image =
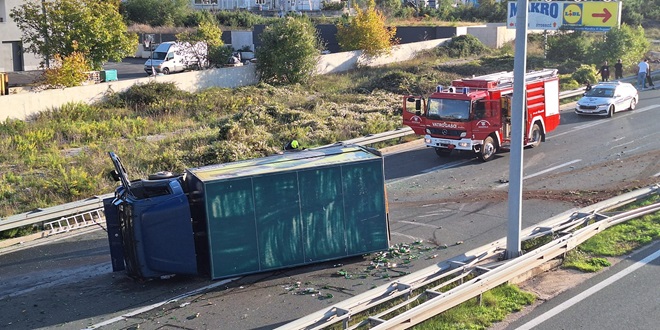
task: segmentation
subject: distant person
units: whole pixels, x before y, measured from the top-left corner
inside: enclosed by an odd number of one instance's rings
[[[587,81],[585,89],[586,92],[588,92],[592,90],[592,86],[589,81]]]
[[[638,65],[637,76],[637,85],[640,91],[644,89],[644,83],[647,78],[646,78],[648,73],[650,73],[648,61],[648,59],[642,59]]]
[[[648,87],[653,89],[654,91],[655,89],[655,87],[653,82],[652,79],[650,66],[648,63],[648,58],[644,60],[647,64],[648,69],[647,72],[646,76],[646,80],[644,88],[646,88],[646,84],[648,84]]]
[[[302,150],[305,148],[302,148],[297,140],[292,140],[286,145],[284,149],[290,151],[295,151]]]
[[[605,61],[601,67],[599,71],[600,74],[603,82],[609,81],[610,73],[610,71],[609,66],[607,61]]]
[[[622,60],[620,59],[619,58],[617,62],[614,66],[615,70],[615,79],[622,79],[623,77],[623,69]]]

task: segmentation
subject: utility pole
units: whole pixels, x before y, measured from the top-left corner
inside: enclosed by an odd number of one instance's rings
[[[526,92],[525,88],[526,74],[527,37],[528,23],[527,15],[528,11],[528,0],[517,0],[515,52],[514,55],[514,79],[512,109],[512,133],[510,155],[508,206],[508,221],[506,259],[510,259],[515,258],[521,255],[520,233],[521,229],[522,201],[522,193],[523,137]]]

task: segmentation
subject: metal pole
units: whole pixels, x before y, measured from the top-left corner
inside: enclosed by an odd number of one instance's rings
[[[525,119],[525,96],[526,94],[525,83],[527,43],[527,29],[528,21],[527,17],[528,7],[528,0],[517,0],[515,52],[514,57],[514,85],[512,105],[512,133],[510,155],[508,210],[508,219],[507,246],[505,258],[510,259],[515,258],[521,255],[520,234],[521,227],[522,199],[523,131]]]
[[[47,14],[45,4],[45,0],[41,0],[41,7],[43,19],[43,33],[45,48],[46,50],[44,56],[45,54],[45,62],[46,68],[50,68],[50,55],[51,49],[50,49],[48,33],[47,22]]]

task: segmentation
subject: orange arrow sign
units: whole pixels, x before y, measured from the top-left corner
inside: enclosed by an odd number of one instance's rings
[[[592,17],[601,17],[603,18],[602,22],[604,23],[608,21],[612,16],[612,15],[608,9],[607,8],[603,8],[603,13],[594,13],[593,12]]]

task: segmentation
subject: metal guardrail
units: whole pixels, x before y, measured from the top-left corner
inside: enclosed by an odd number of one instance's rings
[[[99,196],[95,196],[82,201],[78,201],[47,208],[39,209],[5,218],[0,220],[0,231],[10,230],[10,229],[52,221],[56,219],[71,217],[76,215],[102,210],[103,206],[103,199],[114,196],[112,193]]]
[[[93,197],[83,201],[69,203],[58,206],[40,209],[8,217],[0,220],[0,232],[11,229],[55,220],[64,217],[70,217],[80,213],[91,212],[102,209],[103,205],[102,200],[107,196],[112,196],[112,194],[107,194],[102,196]],[[360,145],[368,145],[414,134],[414,132],[409,127],[405,127],[391,131],[369,135],[364,137],[348,140],[342,142]],[[584,87],[575,90],[560,92],[558,97],[561,99],[581,95],[584,91]],[[621,80],[624,81],[632,81],[635,77],[628,77]],[[654,71],[653,74],[658,74],[660,71]]]
[[[560,215],[546,221],[538,226],[526,228],[522,233],[524,240],[546,235],[556,235],[560,237],[520,257],[503,262],[496,259],[504,250],[507,242],[504,238],[500,240],[401,278],[397,281],[374,289],[279,327],[278,330],[321,329],[331,326],[335,328],[341,324],[343,329],[354,329],[368,325],[370,329],[407,329],[457,305],[524,274],[530,270],[543,264],[572,249],[589,238],[611,226],[653,212],[660,211],[660,203],[655,204],[609,217],[601,212],[629,203],[658,192],[658,187],[654,186],[631,192],[582,209],[569,215]],[[377,309],[381,306],[389,306],[385,310],[373,315],[361,317],[351,325],[351,319],[366,311]],[[465,279],[468,273],[475,276],[445,293],[438,290],[449,284]],[[397,310],[402,312],[388,319],[387,315]]]

